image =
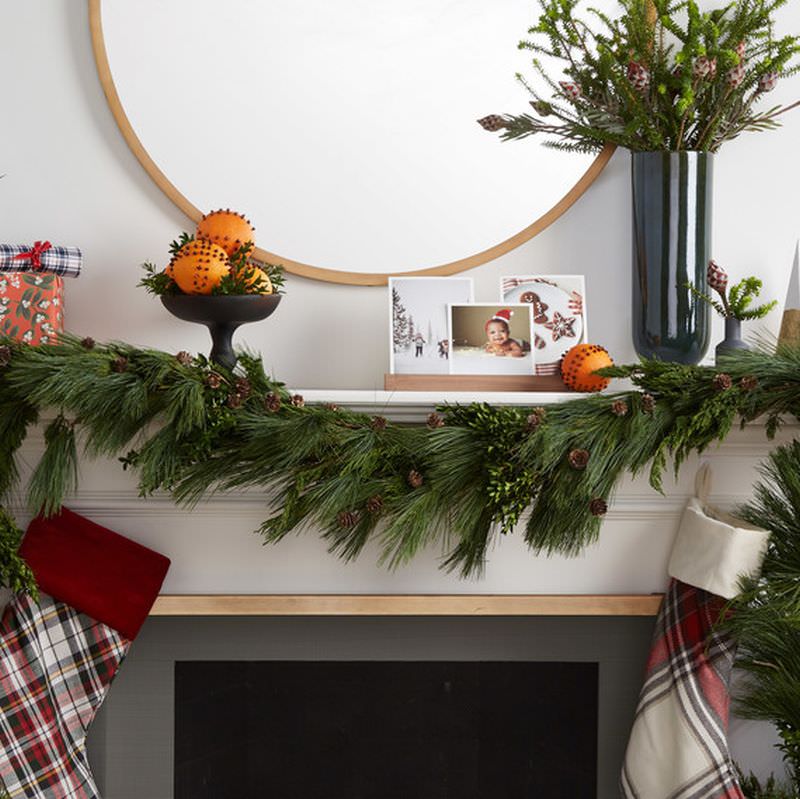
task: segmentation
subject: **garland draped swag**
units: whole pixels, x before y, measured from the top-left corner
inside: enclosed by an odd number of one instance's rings
[[[27,487],[30,509],[50,515],[76,487],[78,443],[88,456],[116,457],[137,473],[142,496],[165,490],[180,504],[189,506],[214,492],[256,487],[269,491],[273,513],[258,530],[267,542],[277,542],[290,532],[313,526],[329,544],[330,551],[347,560],[356,557],[370,539],[380,542],[383,563],[394,568],[426,546],[437,543],[443,550],[443,566],[465,576],[481,572],[492,537],[510,532],[522,519],[525,540],[534,552],[576,554],[595,539],[618,479],[649,467],[651,484],[658,491],[670,456],[677,471],[686,457],[724,438],[734,424],[765,416],[767,436],[772,437],[784,417],[800,415],[800,347],[793,345],[732,354],[717,369],[650,361],[603,370],[609,376],[630,378],[634,388],[613,394],[585,396],[543,408],[496,407],[483,403],[443,406],[422,425],[403,425],[329,405],[309,406],[265,374],[259,357],[243,352],[234,373],[185,352],[174,354],[117,343],[102,345],[66,336],[56,345],[35,348],[0,339],[0,497],[6,496],[18,480],[16,452],[44,411],[57,414],[45,427],[45,450]],[[0,547],[4,568],[13,570],[13,547]]]

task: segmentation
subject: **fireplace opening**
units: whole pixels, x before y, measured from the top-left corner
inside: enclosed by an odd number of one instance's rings
[[[496,799],[553,799],[595,797],[597,788],[598,664],[593,662],[335,661],[180,661],[175,663],[174,799],[267,795],[276,799],[330,799],[331,795],[358,799]]]

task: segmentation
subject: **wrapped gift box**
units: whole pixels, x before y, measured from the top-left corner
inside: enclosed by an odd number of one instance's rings
[[[63,327],[63,276],[78,277],[82,264],[82,255],[80,249],[52,245],[48,242],[37,242],[33,245],[0,244],[0,336],[9,336],[31,345],[51,343]]]
[[[63,330],[63,280],[59,275],[30,272],[0,272],[0,335],[9,336],[25,343],[34,345],[51,343],[59,332]]]

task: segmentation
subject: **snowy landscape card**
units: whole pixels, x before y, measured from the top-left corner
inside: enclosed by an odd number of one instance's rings
[[[525,275],[521,276],[502,276],[501,281],[501,300],[506,303],[526,303],[531,305],[533,313],[533,348],[535,352],[536,375],[558,374],[562,355],[574,345],[588,342],[587,333],[585,291],[585,283],[583,275]]]
[[[450,373],[462,375],[534,375],[535,361],[532,345],[533,313],[532,305],[526,303],[508,304],[486,303],[450,305]]]
[[[471,278],[439,277],[390,277],[388,281],[390,304],[390,372],[400,374],[449,374],[449,346],[448,309],[450,304],[470,303],[473,299],[473,283]]]

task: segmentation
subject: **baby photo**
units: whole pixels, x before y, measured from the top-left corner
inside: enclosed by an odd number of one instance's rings
[[[534,375],[534,357],[531,344],[533,320],[532,305],[522,303],[501,305],[484,303],[466,305],[450,305],[450,335],[451,345],[450,374],[510,375]]]
[[[574,345],[587,342],[587,334],[584,277],[580,275],[527,275],[523,276],[505,276],[501,278],[501,300],[505,303],[526,303],[531,305],[533,313],[533,348],[535,352],[536,375],[557,374],[563,354]]]
[[[453,303],[470,303],[473,297],[473,284],[471,278],[450,277],[404,277],[389,279],[390,323],[390,372],[400,374],[449,374],[449,359],[448,306]]]

